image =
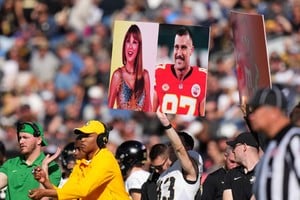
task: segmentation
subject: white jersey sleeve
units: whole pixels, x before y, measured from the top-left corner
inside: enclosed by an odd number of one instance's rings
[[[200,182],[203,170],[203,163],[202,158],[199,153],[198,153],[194,151],[188,151],[189,155],[197,162],[198,166],[198,176],[196,181],[189,181],[185,179],[182,172],[182,168],[179,161],[178,160],[174,162],[172,166],[164,172],[163,172],[159,178],[157,184],[158,190],[158,198],[156,198],[160,200],[167,199],[179,200],[186,199],[194,199],[200,187]]]
[[[146,182],[150,174],[150,173],[144,170],[138,170],[140,171],[136,171],[130,174],[130,176],[126,179],[125,184],[127,192],[129,193],[133,191],[139,192],[140,191],[142,186],[144,182]]]

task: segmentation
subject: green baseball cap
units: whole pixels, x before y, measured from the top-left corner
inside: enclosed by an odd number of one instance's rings
[[[42,139],[42,146],[47,146],[48,144],[49,143],[45,140],[44,133],[42,126],[38,123],[34,122],[21,122],[17,124],[17,133],[23,132],[31,134],[35,137],[39,137],[39,135]]]

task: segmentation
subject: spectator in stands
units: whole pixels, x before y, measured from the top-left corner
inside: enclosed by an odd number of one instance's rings
[[[75,91],[76,81],[72,76],[71,72],[73,67],[71,62],[67,60],[66,60],[62,62],[58,72],[56,75],[55,80],[55,96],[56,96],[59,107],[59,111],[62,115],[64,112],[65,107],[70,104],[75,102]]]
[[[41,37],[35,39],[36,41],[36,48],[31,55],[30,62],[30,68],[32,72],[39,81],[40,84],[53,81],[60,64],[60,62],[56,55],[50,50],[47,38]]]

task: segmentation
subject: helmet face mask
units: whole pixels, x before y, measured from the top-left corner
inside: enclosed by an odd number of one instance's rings
[[[130,170],[135,166],[141,166],[146,162],[147,158],[147,151],[145,145],[138,141],[132,140],[131,140],[123,142],[117,149],[116,152],[116,159],[118,160],[123,177],[127,176],[129,170]]]
[[[62,151],[60,156],[59,158],[61,162],[61,164],[64,170],[70,170],[68,166],[68,165],[70,161],[75,161],[75,155],[74,157],[75,148],[75,144],[74,142],[70,142],[72,143],[67,144]]]

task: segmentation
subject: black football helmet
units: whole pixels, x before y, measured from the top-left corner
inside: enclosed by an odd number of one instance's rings
[[[75,149],[75,143],[73,142],[71,142],[67,144],[62,151],[60,156],[59,158],[61,162],[61,164],[63,168],[63,169],[68,170],[69,170],[68,167],[68,163],[73,160],[75,161],[76,160],[74,155]]]
[[[147,158],[147,151],[145,145],[138,141],[133,140],[129,140],[124,142],[117,148],[115,156],[119,163],[120,167],[123,177],[125,177],[128,171],[129,170],[134,166],[138,165],[142,165],[146,162]]]

